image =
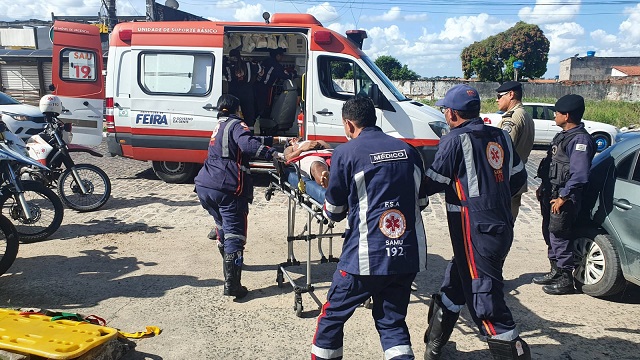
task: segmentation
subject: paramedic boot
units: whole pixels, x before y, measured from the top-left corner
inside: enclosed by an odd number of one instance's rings
[[[225,257],[224,248],[224,244],[219,241],[217,241],[217,247],[220,254],[222,258],[223,264],[222,262],[223,268],[223,272],[225,280],[227,277],[227,272],[226,265],[224,261]]]
[[[489,348],[494,360],[531,360],[531,354],[530,349],[527,343],[519,337],[511,341],[488,338],[487,340]]]
[[[247,288],[241,285],[242,262],[243,250],[231,253],[225,253],[224,263],[225,271],[224,296],[233,296],[238,299],[246,296],[248,292]]]
[[[426,349],[424,357],[425,360],[439,360],[442,353],[442,349],[449,339],[460,313],[453,312],[449,310],[442,304],[441,295],[439,294],[433,294],[428,313],[428,327],[424,336],[424,341],[426,344]]]
[[[552,284],[558,280],[561,276],[561,274],[557,268],[557,264],[555,260],[550,260],[551,268],[550,272],[545,274],[541,276],[535,277],[533,279],[533,283],[541,285],[548,285]]]
[[[558,295],[571,294],[575,293],[574,282],[573,277],[572,270],[559,269],[561,274],[559,278],[555,283],[548,285],[543,286],[542,288],[545,293],[553,295]]]
[[[212,240],[217,240],[217,228],[215,225],[210,231],[208,235],[208,238]]]

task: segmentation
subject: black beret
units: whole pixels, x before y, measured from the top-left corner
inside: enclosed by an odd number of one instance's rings
[[[504,92],[514,90],[521,90],[523,85],[519,82],[515,81],[508,81],[500,85],[496,90],[496,92]]]
[[[570,94],[562,97],[556,102],[554,107],[555,111],[563,113],[568,113],[572,112],[576,110],[584,110],[585,108],[584,98],[582,96],[575,94]]]

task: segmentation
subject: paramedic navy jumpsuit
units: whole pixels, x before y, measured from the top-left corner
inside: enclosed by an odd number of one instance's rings
[[[427,171],[427,193],[432,194],[444,190],[449,228],[454,255],[446,270],[441,290],[443,303],[449,310],[457,313],[466,302],[473,319],[483,335],[510,342],[518,337],[516,325],[504,300],[502,269],[513,239],[513,217],[511,211],[511,196],[521,188],[526,180],[526,171],[518,156],[514,151],[508,134],[500,129],[486,126],[480,117],[465,122],[442,137],[433,163]]]
[[[342,359],[344,323],[349,319],[358,306],[372,296],[373,300],[372,313],[386,359],[414,359],[409,334],[405,320],[412,282],[418,272],[426,268],[426,237],[420,212],[429,202],[424,192],[422,160],[416,150],[404,142],[384,134],[379,127],[365,127],[357,137],[335,149],[332,158],[329,185],[326,194],[324,209],[327,216],[333,220],[339,221],[348,215],[348,225],[345,230],[342,254],[318,322],[312,348],[312,359]]]
[[[247,228],[248,204],[252,202],[253,196],[253,181],[249,167],[249,161],[253,156],[270,160],[275,149],[270,147],[274,141],[272,137],[253,136],[245,123],[235,115],[220,118],[212,134],[208,150],[208,156],[203,167],[195,178],[196,190],[201,204],[214,218],[217,228],[219,241],[224,245],[224,252],[228,254],[242,251],[246,242]]]

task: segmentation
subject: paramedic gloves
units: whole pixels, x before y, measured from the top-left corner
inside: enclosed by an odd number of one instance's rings
[[[283,144],[286,146],[287,146],[291,145],[291,141],[294,139],[298,139],[297,138],[293,138],[280,136],[274,137],[274,142],[276,142],[276,141],[281,144]]]

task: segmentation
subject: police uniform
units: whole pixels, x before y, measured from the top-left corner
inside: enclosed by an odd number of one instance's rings
[[[513,217],[510,210],[511,196],[523,186],[527,176],[524,166],[513,147],[509,135],[501,129],[485,125],[483,120],[478,117],[464,121],[440,139],[439,147],[433,163],[427,171],[427,194],[431,195],[444,190],[449,229],[454,255],[446,270],[440,293],[432,297],[429,313],[429,326],[425,335],[426,359],[439,359],[442,348],[449,338],[462,308],[466,303],[471,316],[483,335],[488,337],[489,346],[494,356],[504,351],[518,354],[500,359],[527,359],[524,349],[526,343],[521,340],[511,313],[504,300],[502,267],[513,240]],[[458,85],[450,90],[445,97],[435,104],[463,111],[479,110],[480,100],[476,90],[466,85]]]
[[[270,160],[276,150],[270,147],[273,142],[273,137],[258,137],[252,135],[247,125],[239,117],[232,116],[220,118],[212,134],[208,150],[208,156],[202,168],[194,179],[197,194],[201,204],[214,218],[218,234],[217,238],[223,249],[225,264],[225,293],[234,291],[240,284],[243,250],[246,242],[247,228],[248,205],[253,199],[253,182],[249,166],[249,160],[254,157]],[[227,279],[228,272],[232,270],[231,279]]]
[[[533,147],[535,132],[535,125],[531,115],[526,112],[521,102],[519,100],[516,105],[506,111],[503,115],[498,127],[508,132],[512,140],[514,149],[517,153],[524,164],[526,164]],[[511,205],[513,218],[517,217],[521,203],[521,196],[528,190],[526,181],[524,185],[512,198]],[[515,81],[507,81],[497,88],[496,92],[500,93],[508,91],[522,91],[522,83]]]
[[[342,359],[344,323],[349,319],[357,307],[369,298],[373,298],[372,314],[379,334],[386,359],[414,359],[409,334],[405,320],[412,282],[418,272],[426,269],[426,237],[420,211],[429,204],[422,186],[424,174],[421,157],[414,148],[402,141],[384,134],[379,127],[364,127],[357,137],[335,149],[332,158],[329,185],[323,210],[330,219],[338,221],[348,216],[342,253],[325,303],[320,314],[312,348],[312,359]]]
[[[542,233],[548,248],[548,256],[553,270],[544,276],[534,279],[535,283],[552,286],[562,278],[563,272],[570,282],[564,283],[565,292],[573,292],[573,282],[571,274],[574,268],[573,252],[571,247],[572,233],[572,226],[578,214],[582,201],[582,190],[588,180],[591,164],[597,147],[592,137],[584,128],[584,123],[567,130],[563,130],[555,136],[547,153],[547,157],[541,161],[538,171],[538,176],[542,179],[541,194]],[[556,102],[555,110],[564,113],[569,113],[581,107],[584,109],[584,100],[577,95],[567,95]],[[560,214],[552,214],[550,200],[560,198],[566,200],[560,209]],[[548,292],[549,288],[545,286],[543,289]]]

